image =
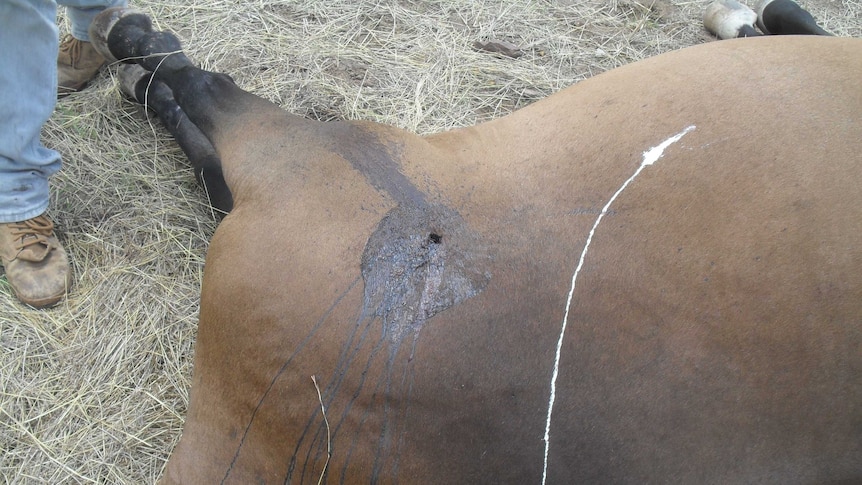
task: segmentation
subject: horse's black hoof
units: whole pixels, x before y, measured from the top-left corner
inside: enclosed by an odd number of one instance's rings
[[[124,7],[113,7],[105,10],[95,17],[89,28],[89,33],[90,39],[95,49],[110,62],[117,62],[125,57],[123,54],[112,52],[108,41],[111,31],[117,23],[123,18],[136,17],[136,23],[146,30],[151,30],[151,22],[148,16],[140,10]]]
[[[764,21],[764,11],[768,5],[770,5],[775,0],[760,0],[755,6],[757,18],[756,24],[758,28],[762,31],[767,34],[773,33],[767,27]]]
[[[759,35],[754,28],[755,21],[757,20],[757,16],[753,10],[735,0],[717,0],[708,6],[703,15],[703,23],[707,30],[721,39],[730,39],[740,37],[746,37]]]
[[[138,97],[137,90],[137,86],[145,78],[148,82],[153,74],[137,64],[123,64],[119,71],[119,83],[120,91],[128,98],[143,104],[143,100]]]
[[[791,35],[795,34],[808,35],[824,35],[829,36],[834,35],[819,26],[812,15],[792,0],[760,0],[756,6],[758,28],[765,33],[770,34]]]

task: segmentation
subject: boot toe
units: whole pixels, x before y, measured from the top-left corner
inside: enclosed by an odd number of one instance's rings
[[[37,263],[19,260],[12,261],[6,264],[6,273],[7,279],[17,298],[22,302],[36,308],[43,308],[53,306],[60,302],[71,286],[72,282],[71,272],[66,254],[60,249],[55,249],[42,261]]]

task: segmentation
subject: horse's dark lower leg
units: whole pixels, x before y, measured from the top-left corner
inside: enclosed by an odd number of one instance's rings
[[[237,87],[229,77],[223,74],[209,72],[196,67],[182,51],[179,40],[171,33],[154,31],[150,19],[146,14],[127,8],[113,8],[105,11],[96,18],[90,28],[90,35],[97,50],[108,59],[138,64],[154,74],[155,78],[165,82],[170,88],[186,115],[213,141],[212,132],[221,121],[230,119],[240,113],[248,111],[250,105],[261,103],[259,99]]]
[[[232,194],[226,184],[222,173],[221,160],[211,142],[186,115],[177,103],[170,88],[159,80],[152,78],[152,73],[137,65],[127,65],[121,70],[122,89],[126,95],[154,111],[167,129],[173,136],[192,164],[196,178],[206,191],[212,206],[225,213],[230,212],[233,206]]]

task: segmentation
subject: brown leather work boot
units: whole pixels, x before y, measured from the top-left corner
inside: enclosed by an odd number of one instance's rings
[[[79,40],[68,34],[61,43],[57,62],[58,72],[58,97],[62,97],[84,88],[88,82],[94,78],[106,61],[95,49],[91,43]]]
[[[37,308],[42,308],[55,305],[63,298],[72,283],[71,272],[67,256],[65,251],[54,234],[54,225],[44,214],[26,221],[0,224],[0,258],[5,269],[6,278],[20,301]]]

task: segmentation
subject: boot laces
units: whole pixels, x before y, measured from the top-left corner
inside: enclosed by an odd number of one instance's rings
[[[10,224],[11,232],[15,239],[15,249],[19,252],[37,245],[45,246],[49,250],[53,247],[53,243],[49,240],[53,235],[54,224],[48,218],[43,215],[24,221]]]
[[[71,34],[67,34],[61,43],[59,52],[68,54],[72,68],[77,69],[82,55],[83,42],[75,38]]]

